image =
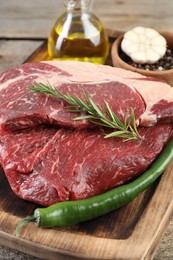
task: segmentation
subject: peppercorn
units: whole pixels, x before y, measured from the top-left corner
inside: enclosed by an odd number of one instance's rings
[[[138,69],[142,69],[150,71],[162,71],[166,70],[173,69],[173,51],[171,49],[167,48],[167,50],[165,54],[160,60],[153,64],[140,64],[136,63],[130,59],[127,55],[122,52],[120,53],[120,57],[127,63],[132,66]]]

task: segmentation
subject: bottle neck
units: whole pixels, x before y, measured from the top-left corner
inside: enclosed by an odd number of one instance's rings
[[[67,10],[72,11],[89,11],[91,7],[91,0],[65,0],[64,4]]]

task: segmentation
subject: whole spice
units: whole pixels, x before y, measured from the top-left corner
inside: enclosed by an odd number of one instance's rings
[[[122,51],[126,54],[136,63],[144,64],[149,63],[147,64],[152,64],[156,62],[161,58],[163,57],[166,51],[167,45],[166,39],[155,30],[150,28],[141,27],[137,27],[125,33],[121,45]]]
[[[168,165],[173,158],[173,140],[172,138],[166,147],[165,147],[163,151],[154,162],[150,168],[144,173],[139,177],[133,181],[127,184],[111,190],[105,193],[88,199],[77,201],[70,201],[58,203],[46,208],[37,208],[34,213],[33,216],[29,216],[21,220],[16,229],[16,236],[19,236],[22,226],[30,222],[35,222],[38,226],[43,227],[65,227],[79,223],[84,222],[89,220],[106,214],[129,203],[157,179],[161,175]]]
[[[128,56],[123,53],[120,54],[121,58],[126,62],[132,66],[138,68],[138,69],[142,69],[152,71],[163,71],[171,69],[173,69],[173,52],[168,47],[165,54],[165,55],[155,63],[154,64],[150,64],[144,63],[146,64],[140,64],[136,63],[129,58]]]

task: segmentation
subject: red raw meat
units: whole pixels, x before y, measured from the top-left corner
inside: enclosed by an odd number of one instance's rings
[[[80,131],[47,127],[37,127],[31,130],[25,130],[8,133],[2,132],[2,137],[0,142],[1,160],[4,170],[13,191],[21,198],[47,206],[60,201],[83,199],[89,197],[102,193],[126,182],[145,171],[151,164],[171,137],[172,133],[172,125],[159,125],[148,128],[142,128],[138,130],[144,139],[124,142],[120,139],[116,138],[103,139],[103,132],[99,132],[95,130],[80,130]]]
[[[13,191],[21,198],[47,206],[59,201],[74,200],[87,198],[104,192],[129,181],[145,171],[152,163],[172,136],[173,130],[173,88],[162,81],[145,77],[136,73],[108,66],[68,61],[64,62],[53,61],[25,64],[0,74],[0,161]],[[121,120],[133,108],[135,112],[136,122],[143,140],[133,140],[125,142],[117,138],[104,139],[104,130],[99,128],[94,129],[92,124],[85,121],[74,121],[71,114],[65,109],[66,104],[47,95],[33,93],[28,89],[35,81],[44,83],[48,82],[59,89],[62,93],[76,95],[83,97],[83,90],[89,93],[97,105],[101,105],[106,101]]]
[[[18,129],[25,128],[44,123],[54,124],[67,127],[71,127],[81,129],[89,126],[88,122],[84,121],[73,121],[71,113],[67,112],[64,102],[52,98],[45,95],[41,95],[30,92],[29,87],[36,81],[46,83],[48,82],[54,86],[59,88],[61,92],[83,96],[83,90],[90,93],[96,103],[101,105],[106,100],[114,112],[122,119],[126,113],[130,112],[131,106],[135,111],[135,116],[138,124],[148,126],[153,125],[160,121],[165,122],[173,122],[173,89],[168,85],[161,81],[144,77],[139,74],[121,69],[103,65],[96,65],[89,63],[85,63],[69,61],[48,61],[46,62],[24,64],[5,72],[0,75],[0,125],[5,129]]]

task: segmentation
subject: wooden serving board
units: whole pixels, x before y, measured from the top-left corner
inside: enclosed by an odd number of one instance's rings
[[[32,222],[24,227],[19,238],[15,237],[15,230],[18,223],[22,218],[28,215],[32,215],[34,210],[38,206],[32,203],[22,200],[13,194],[10,188],[2,169],[0,176],[0,244],[16,249],[25,253],[49,260],[60,259],[64,260],[73,259],[110,259],[133,260],[152,259],[162,237],[170,221],[173,211],[173,191],[172,187],[173,179],[173,161],[164,173],[155,183],[142,193],[132,202],[120,209],[106,215],[85,223],[62,229],[47,229],[37,228]],[[43,60],[47,59],[46,43],[45,43],[28,58],[27,62]],[[110,34],[110,43],[114,40],[116,35]],[[110,55],[107,63],[111,64]]]

